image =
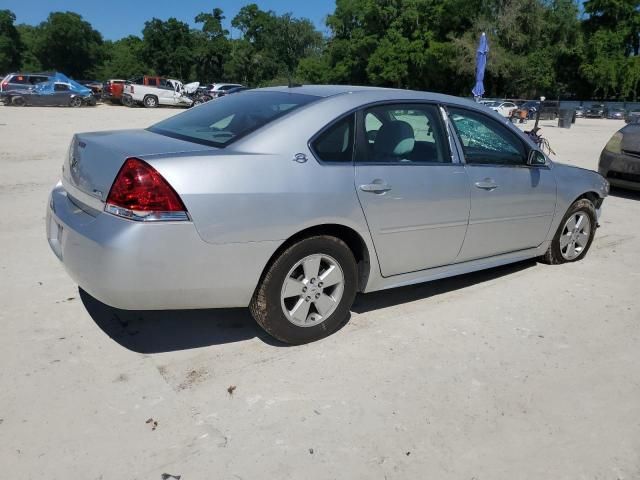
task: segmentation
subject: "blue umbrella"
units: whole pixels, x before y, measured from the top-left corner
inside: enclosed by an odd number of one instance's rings
[[[488,41],[485,33],[483,32],[481,36],[476,55],[476,83],[472,90],[474,97],[479,98],[485,93],[483,82],[487,58],[487,54],[489,50]]]

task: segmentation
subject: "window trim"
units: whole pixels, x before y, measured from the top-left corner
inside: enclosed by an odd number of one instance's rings
[[[438,102],[412,99],[400,100],[386,100],[373,102],[360,106],[356,111],[356,141],[354,145],[353,163],[357,166],[399,166],[403,167],[412,166],[459,166],[460,162],[456,162],[456,156],[452,153],[447,125],[444,121],[440,108],[442,104]],[[415,162],[386,162],[358,161],[356,154],[359,148],[366,144],[367,140],[363,132],[359,127],[360,124],[364,125],[364,111],[370,108],[385,105],[396,105],[400,106],[407,105],[414,105],[429,106],[436,109],[438,120],[444,139],[444,154],[446,158],[450,158],[451,162],[429,162],[425,161]]]
[[[544,165],[529,165],[528,162],[529,155],[531,150],[535,150],[523,140],[517,132],[512,132],[508,126],[502,124],[497,120],[481,111],[466,107],[447,103],[444,107],[446,111],[449,122],[455,134],[456,143],[459,147],[459,153],[465,165],[477,167],[511,167],[520,168],[524,167],[529,168],[543,168],[548,167]],[[456,109],[473,113],[482,117],[486,118],[504,128],[512,134],[521,144],[525,150],[524,163],[517,164],[499,163],[471,163],[467,161],[464,150],[464,146],[460,137],[460,132],[451,117],[451,113],[450,109]]]
[[[324,126],[319,130],[308,140],[307,145],[308,148],[315,160],[321,165],[329,165],[333,166],[340,165],[346,165],[353,166],[355,162],[355,155],[357,139],[356,133],[358,128],[358,118],[356,114],[359,108],[359,107],[350,110],[342,114]],[[313,145],[317,139],[334,126],[351,115],[354,117],[353,122],[354,127],[352,134],[351,162],[340,162],[336,161],[334,162],[322,160],[314,148]]]

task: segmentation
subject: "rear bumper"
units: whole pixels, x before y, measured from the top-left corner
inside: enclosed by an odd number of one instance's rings
[[[600,157],[598,171],[601,175],[607,179],[612,186],[634,190],[640,190],[640,157],[636,157],[623,154],[618,154],[603,150]]]
[[[105,304],[122,309],[145,310],[238,307],[247,307],[263,268],[280,242],[255,242],[228,244],[213,244],[202,241],[192,222],[172,222],[149,224],[126,220],[103,212],[91,214],[74,204],[60,183],[52,191],[46,217],[47,236],[50,246],[71,277],[80,287]]]

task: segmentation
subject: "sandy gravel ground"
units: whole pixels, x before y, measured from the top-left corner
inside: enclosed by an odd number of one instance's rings
[[[640,471],[640,195],[616,191],[604,204],[602,227],[586,260],[572,265],[552,267],[530,262],[447,280],[358,297],[350,323],[327,340],[301,347],[281,347],[262,334],[245,310],[133,313],[114,311],[79,293],[47,246],[44,219],[48,191],[57,179],[71,134],[78,131],[141,127],[177,112],[166,109],[151,110],[103,106],[93,109],[0,108],[0,463],[3,479],[162,479],[164,474],[181,475],[182,480],[211,479],[555,479],[639,479]],[[561,160],[594,169],[601,148],[622,122],[580,119],[571,130],[543,129]]]

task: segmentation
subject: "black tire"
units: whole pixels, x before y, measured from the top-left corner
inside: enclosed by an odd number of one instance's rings
[[[24,98],[20,96],[16,96],[11,99],[11,105],[16,106],[25,106],[26,104],[25,100]]]
[[[158,107],[158,98],[153,95],[148,95],[144,97],[143,101],[143,105],[147,108],[154,108]]]
[[[75,96],[77,97],[72,97],[69,102],[69,106],[74,108],[78,108],[82,106],[83,100],[82,102],[82,98]]]
[[[334,332],[349,319],[350,309],[355,298],[357,287],[357,266],[353,253],[343,241],[335,237],[329,236],[314,236],[302,240],[288,247],[269,265],[254,294],[250,304],[250,311],[257,323],[268,333],[275,338],[287,344],[297,345],[312,342],[323,338]],[[299,261],[310,255],[323,254],[332,257],[339,265],[344,276],[344,288],[342,296],[336,308],[327,318],[317,325],[304,327],[295,325],[286,317],[281,304],[281,296],[282,288],[289,272]]]
[[[134,105],[133,99],[128,95],[123,95],[121,98],[121,102],[123,106],[129,107],[133,107]]]
[[[541,262],[552,265],[557,264],[568,263],[578,261],[585,257],[594,239],[597,226],[597,217],[595,208],[592,202],[587,199],[580,199],[573,203],[564,216],[561,221],[557,231],[553,238],[547,252],[540,259]],[[590,235],[587,244],[576,258],[568,259],[562,255],[560,243],[560,238],[563,233],[567,219],[579,212],[583,212],[588,215],[590,222]]]

